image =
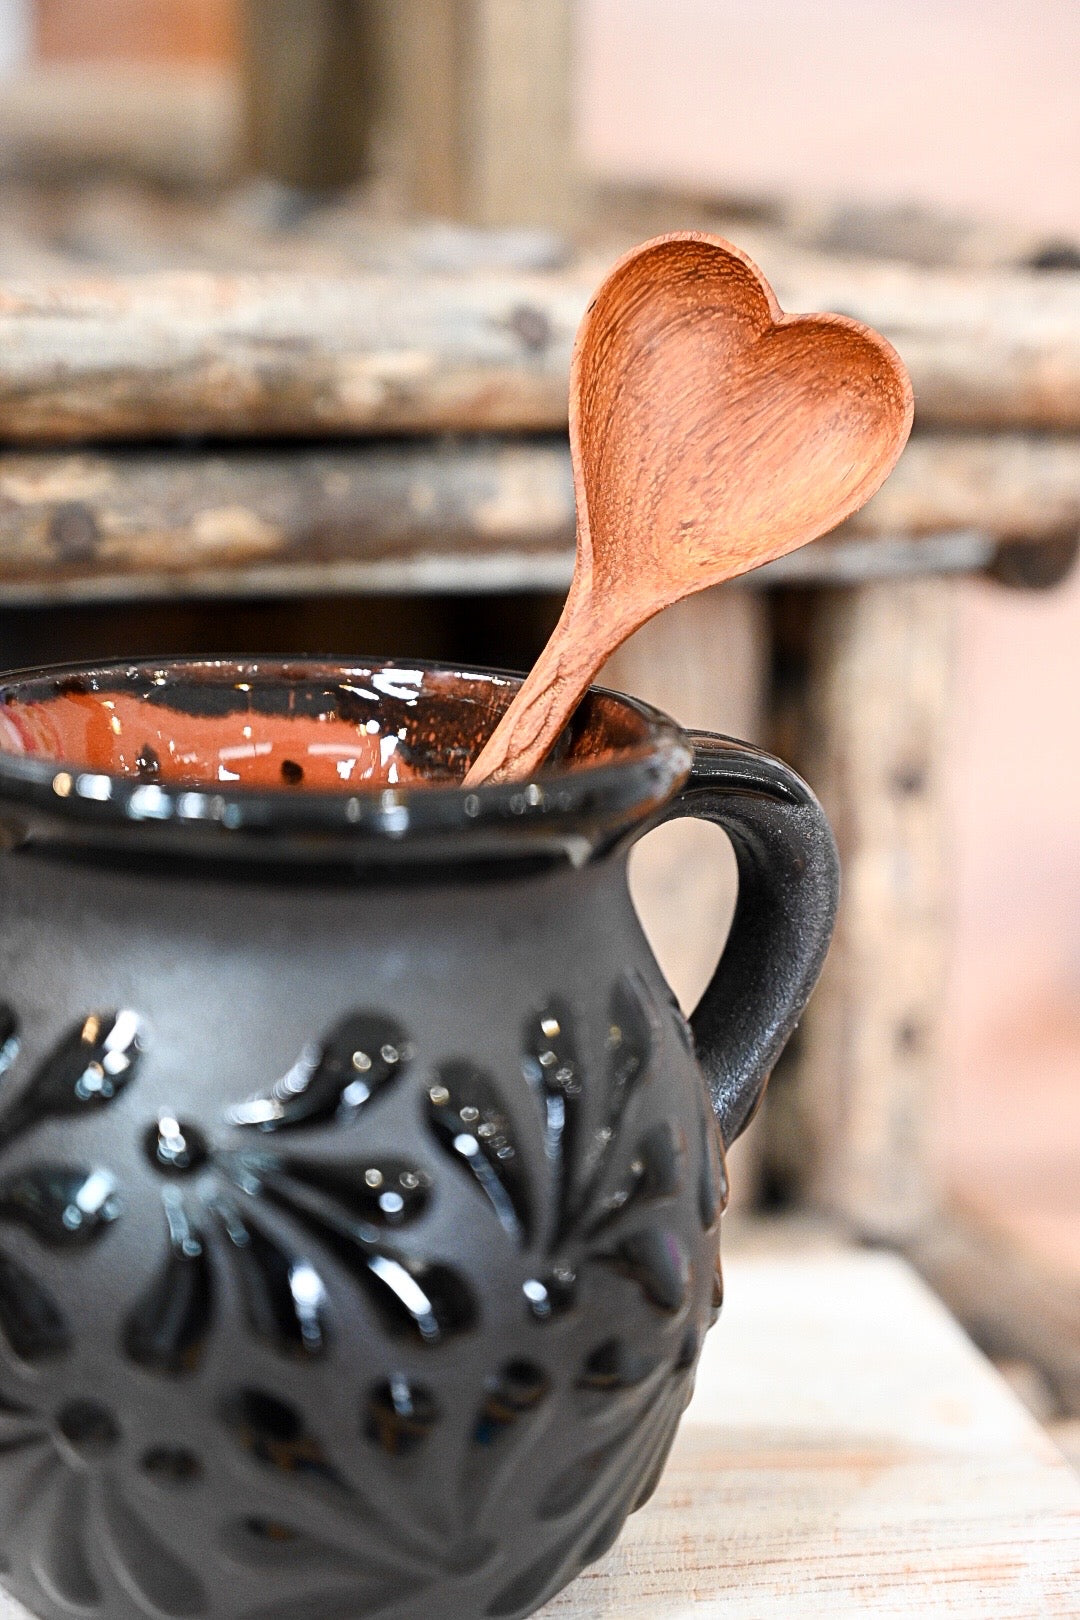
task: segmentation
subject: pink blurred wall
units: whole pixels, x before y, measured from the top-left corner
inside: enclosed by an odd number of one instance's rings
[[[737,182],[748,188],[841,192],[862,198],[914,198],[1012,216],[1041,227],[1080,230],[1080,94],[1080,4],[1075,0],[624,0],[580,0],[584,59],[580,119],[586,152],[597,167],[649,176]]]
[[[583,57],[579,107],[584,152],[593,167],[610,173],[873,200],[913,199],[1004,218],[1080,238],[1080,0],[581,0]],[[1018,596],[976,583],[963,587],[953,786],[957,836],[958,936],[953,986],[955,1058],[948,1149],[955,1179],[972,1195],[998,1201],[1003,1187],[1031,1234],[1080,1265],[1080,580],[1049,596]]]

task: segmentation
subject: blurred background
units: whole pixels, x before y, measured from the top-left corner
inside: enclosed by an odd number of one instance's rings
[[[1064,0],[799,0],[585,0],[577,125],[586,162],[607,175],[728,188],[741,193],[889,209],[905,204],[1032,231],[1052,242],[1080,242],[1080,108],[1072,67],[1080,60],[1080,7]],[[948,1172],[975,1199],[1009,1206],[1034,1241],[1080,1272],[1080,576],[1050,595],[1008,597],[980,581],[961,584],[949,776],[956,872],[956,934],[950,969],[951,1088],[946,1104]]]
[[[658,229],[705,223],[747,245],[779,288],[841,288],[833,304],[882,322],[915,371],[919,430],[902,495],[809,570],[726,598],[632,648],[611,674],[691,721],[725,725],[793,753],[840,819],[854,870],[868,848],[886,865],[925,862],[932,927],[918,907],[881,912],[882,942],[855,912],[816,1025],[790,1061],[744,1167],[747,1203],[827,1209],[864,1238],[904,1245],[1049,1418],[1077,1409],[1080,1386],[1080,576],[1072,569],[1080,523],[1080,425],[1075,360],[1080,342],[1080,10],[1073,0],[387,0],[0,0],[0,278],[26,286],[170,271],[525,278],[515,310],[524,373],[564,340],[535,311],[531,277],[594,279],[622,244]],[[141,459],[120,553],[95,552],[93,524],[108,526],[85,489],[125,475],[124,445],[168,441],[187,455],[214,434],[179,416],[107,430],[72,407],[37,434],[19,425],[21,375],[4,396],[25,453],[112,444],[118,463],[0,467],[0,627],[3,663],[141,650],[369,650],[529,663],[554,617],[571,544],[563,486],[530,463],[498,486],[500,535],[507,503],[534,507],[514,532],[547,561],[472,588],[450,569],[449,585],[357,589],[365,545],[389,524],[401,554],[408,524],[337,514],[339,549],[260,580],[262,507],[251,517],[240,469],[208,528],[174,516],[188,496],[180,471]],[[867,961],[887,977],[893,948],[910,959],[928,1023],[900,1024],[884,1102],[855,1062],[869,1112],[850,1118],[852,1183],[801,1163],[801,1137],[845,1105],[829,1093],[841,1043],[876,1017]],[[715,955],[730,905],[730,871],[709,884],[678,877],[686,842],[650,856],[638,879],[659,950],[687,1000]],[[883,831],[872,810],[876,736],[907,713],[925,755],[905,790],[915,806]],[[259,478],[287,479],[290,454],[273,426]],[[867,738],[827,705],[882,706]],[[988,1280],[1011,1274],[1005,1305],[1024,1330],[987,1306]],[[60,547],[44,570],[31,554],[42,523]],[[559,434],[540,408],[506,428]],[[205,578],[176,552],[198,530]],[[905,1178],[927,1157],[917,1198]],[[387,472],[385,502],[403,499]]]

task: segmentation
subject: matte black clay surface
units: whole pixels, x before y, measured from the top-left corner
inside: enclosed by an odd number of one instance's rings
[[[639,703],[592,693],[556,763],[530,784],[468,793],[430,777],[444,735],[458,775],[514,689],[511,678],[376,665],[282,667],[265,662],[68,672],[8,680],[1,697],[0,818],[10,847],[0,858],[0,1539],[5,1585],[40,1616],[234,1620],[481,1620],[528,1615],[607,1548],[659,1478],[719,1296],[716,1243],[725,1190],[722,1146],[741,1130],[815,981],[831,930],[837,881],[834,845],[817,801],[787,768],[741,743],[688,735]],[[626,891],[626,852],[645,828],[687,813],[726,828],[740,861],[740,902],[723,962],[690,1025],[676,1011]],[[161,768],[162,748],[191,749],[198,705],[247,728],[266,777],[246,782]],[[354,757],[373,766],[363,783],[307,788],[280,765]],[[66,695],[101,700],[89,741],[54,707]],[[402,749],[333,754],[359,725]]]

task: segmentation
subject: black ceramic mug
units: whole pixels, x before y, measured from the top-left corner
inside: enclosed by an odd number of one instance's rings
[[[743,1129],[816,978],[829,938],[837,891],[836,850],[819,804],[788,768],[746,744],[687,733],[640,702],[594,690],[550,766],[531,782],[466,791],[455,785],[518,684],[511,677],[396,665],[257,662],[119,666],[8,677],[0,694],[0,1547],[4,1583],[37,1615],[236,1620],[476,1620],[527,1615],[605,1551],[659,1478],[715,1308],[724,1147]],[[718,822],[736,848],[740,888],[732,935],[690,1023],[681,1016],[646,943],[627,891],[627,851],[643,831],[684,814]]]

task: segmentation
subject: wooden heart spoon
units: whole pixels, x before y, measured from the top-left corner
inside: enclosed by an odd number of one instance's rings
[[[831,529],[861,506],[884,482],[908,439],[914,407],[904,364],[885,338],[853,319],[837,315],[785,315],[760,271],[742,252],[719,238],[690,232],[664,236],[639,246],[617,263],[590,304],[577,334],[570,375],[569,423],[577,509],[576,567],[563,613],[543,652],[464,779],[466,785],[528,778],[546,757],[602,664],[631,633],[670,603],[786,554]]]

